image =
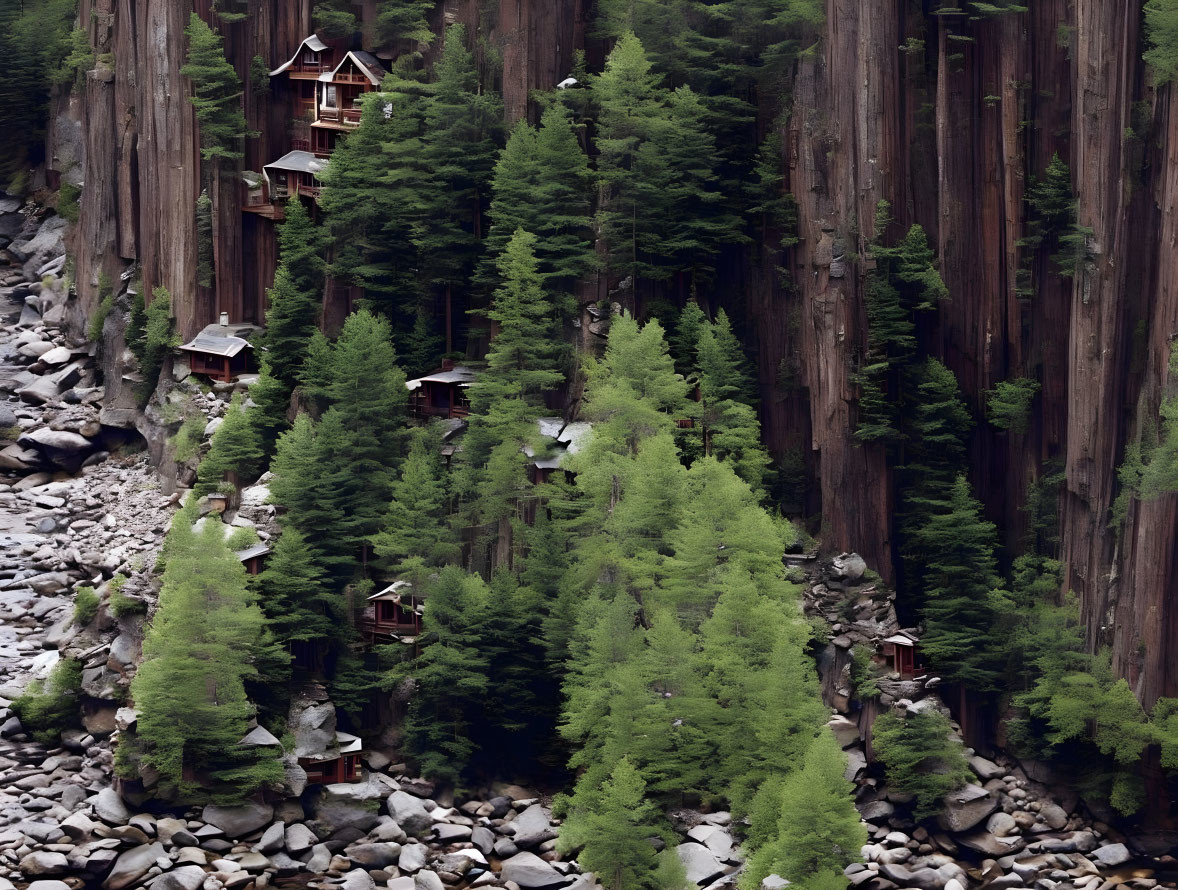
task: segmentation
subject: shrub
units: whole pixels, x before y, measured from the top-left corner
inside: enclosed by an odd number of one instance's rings
[[[235,551],[243,550],[253,546],[259,542],[259,538],[255,529],[248,527],[240,527],[234,529],[226,539],[226,543],[230,550]]]
[[[191,417],[186,419],[171,439],[174,457],[177,463],[184,463],[196,457],[203,437],[203,431],[206,425],[202,417]]]
[[[987,407],[990,423],[996,427],[1017,434],[1025,433],[1032,403],[1041,386],[1037,381],[1027,378],[1016,378],[1011,380],[998,382],[994,389],[987,392]]]
[[[877,698],[880,694],[880,690],[876,682],[876,671],[871,652],[868,647],[856,644],[852,650],[852,661],[850,665],[850,677],[853,691],[859,699]]]
[[[92,587],[82,586],[77,589],[74,606],[73,623],[79,626],[87,626],[97,614],[100,598]]]
[[[147,604],[143,600],[123,594],[122,590],[127,580],[125,576],[117,573],[108,584],[109,601],[108,608],[111,614],[116,618],[132,615],[147,613]]]
[[[89,322],[88,333],[89,340],[97,342],[101,340],[104,324],[114,306],[114,296],[112,284],[108,276],[104,273],[99,273],[98,288],[99,303]]]
[[[81,187],[68,182],[63,182],[58,193],[57,208],[57,213],[69,222],[76,224],[79,218],[79,201],[81,193]]]
[[[24,727],[39,741],[45,744],[55,743],[62,731],[77,724],[77,698],[80,692],[82,673],[82,664],[75,660],[67,659],[58,662],[46,680],[34,680],[23,694],[12,702],[12,708]]]
[[[914,816],[920,821],[939,812],[942,797],[967,783],[972,775],[961,744],[952,736],[948,719],[938,711],[926,710],[902,717],[889,713],[879,718],[874,725],[874,745],[878,759],[885,765],[889,785],[897,791],[915,796]]]

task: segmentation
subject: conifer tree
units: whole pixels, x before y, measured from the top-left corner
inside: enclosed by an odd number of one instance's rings
[[[842,874],[848,864],[859,860],[860,849],[867,839],[867,833],[852,802],[852,784],[845,778],[846,759],[832,733],[822,730],[806,749],[803,764],[780,784],[778,794],[778,817],[773,839],[755,852],[741,881],[741,887],[756,888],[770,873],[775,873],[804,888],[838,885],[845,881]]]
[[[501,282],[495,263],[517,229],[523,229],[536,235],[535,252],[541,277],[558,298],[557,305],[562,314],[568,314],[567,297],[576,281],[594,265],[590,221],[590,173],[586,157],[564,106],[554,105],[544,111],[538,131],[522,120],[512,132],[495,166],[485,258],[479,275],[494,284]]]
[[[221,39],[194,11],[185,30],[189,43],[185,66],[181,67],[180,74],[191,79],[194,93],[189,99],[195,108],[200,130],[202,158],[206,160],[236,160],[242,156],[242,141],[247,135],[246,123],[240,102],[242,94],[241,84],[234,68],[225,58]]]
[[[400,42],[412,42],[418,44],[429,44],[434,38],[426,17],[435,7],[433,0],[381,0],[378,6],[375,34],[379,44],[388,45]]]
[[[268,618],[268,627],[276,642],[286,647],[292,655],[306,662],[313,646],[338,637],[337,625],[345,619],[342,598],[330,590],[313,549],[299,530],[291,526],[280,535],[264,568],[257,579],[261,605]]]
[[[938,711],[927,709],[901,717],[891,713],[875,721],[874,742],[879,759],[885,764],[889,784],[902,792],[915,795],[914,814],[918,820],[934,814],[940,809],[944,795],[968,782],[972,776],[960,742],[952,737],[948,719]]]
[[[697,351],[701,333],[710,324],[707,317],[696,301],[692,300],[686,303],[676,319],[674,330],[667,337],[671,353],[674,359],[676,370],[686,378],[691,376],[696,372],[698,357]]]
[[[1001,650],[995,638],[999,616],[1008,604],[1008,595],[999,576],[995,554],[997,539],[995,526],[982,518],[980,504],[974,499],[965,476],[958,476],[943,512],[931,514],[914,535],[915,544],[926,554],[923,616],[927,627],[921,639],[922,653],[943,678],[980,691],[993,690],[1001,665]]]
[[[645,799],[645,783],[629,759],[623,756],[613,768],[603,787],[599,809],[581,815],[559,838],[561,849],[571,849],[565,833],[570,832],[584,847],[578,858],[584,868],[595,873],[606,890],[675,890],[685,883],[684,869],[669,847],[659,854],[649,838],[661,834],[657,809]]]
[[[449,319],[454,289],[465,286],[481,251],[484,213],[497,153],[495,142],[501,116],[501,105],[495,93],[481,92],[472,54],[467,49],[465,27],[457,24],[447,28],[443,49],[434,71],[436,82],[424,113],[424,126],[421,137],[421,162],[431,176],[427,183],[413,183],[419,223],[413,239],[419,253],[426,282],[444,294]],[[448,326],[445,332],[447,353],[452,350],[453,333]]]
[[[460,550],[447,521],[446,489],[439,458],[440,436],[433,429],[417,429],[414,433],[408,455],[402,466],[400,478],[392,485],[392,496],[382,529],[372,539],[374,552],[393,573],[410,575],[415,585],[424,585],[428,572],[455,560]]]
[[[249,410],[243,407],[240,393],[233,398],[221,424],[214,433],[210,450],[198,469],[197,494],[203,494],[215,490],[225,483],[235,492],[240,486],[241,481],[254,478],[264,456],[258,431],[249,420]]]
[[[459,782],[476,747],[472,734],[477,730],[483,700],[489,688],[487,660],[480,631],[487,620],[487,587],[478,576],[469,575],[456,566],[447,566],[430,586],[425,608],[424,625],[428,640],[419,658],[405,668],[394,671],[390,678],[396,680],[408,673],[414,680],[416,688],[404,726],[406,745],[416,759],[423,775],[443,781]]]
[[[262,612],[247,584],[244,567],[226,546],[221,523],[207,519],[198,532],[191,527],[197,515],[193,499],[176,516],[169,534],[170,544],[158,609],[144,641],[144,660],[132,681],[132,693],[139,713],[137,739],[143,751],[143,762],[159,772],[161,793],[174,799],[192,800],[201,792],[238,799],[269,783],[282,780],[281,763],[269,753],[237,744],[248,731],[253,709],[246,696],[244,683],[256,674],[255,659],[270,645]]]

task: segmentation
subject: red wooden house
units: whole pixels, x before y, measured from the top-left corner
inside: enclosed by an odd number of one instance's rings
[[[231,382],[234,377],[249,371],[249,359],[252,347],[245,337],[261,329],[251,324],[229,324],[227,314],[222,312],[221,323],[208,325],[192,340],[180,346],[180,350],[188,354],[191,370],[194,374],[201,374],[223,382]]]
[[[398,580],[368,598],[365,611],[360,621],[361,630],[369,643],[396,641],[411,642],[421,633],[425,598],[414,592],[411,583],[405,580]]]
[[[919,650],[919,639],[913,632],[902,630],[883,641],[883,655],[889,670],[899,674],[900,678],[905,680],[912,679],[923,670],[923,663]]]
[[[410,408],[412,415],[418,419],[441,418],[463,418],[469,415],[470,403],[465,391],[475,379],[475,372],[470,368],[455,365],[446,359],[441,370],[417,379],[407,381],[406,385],[410,392]]]
[[[362,742],[360,738],[346,733],[335,731],[336,747],[322,756],[314,757],[298,757],[298,764],[306,772],[308,784],[331,784],[360,781],[363,777],[362,762]]]

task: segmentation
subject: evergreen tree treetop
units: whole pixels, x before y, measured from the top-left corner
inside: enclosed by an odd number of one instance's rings
[[[191,79],[194,92],[190,100],[195,109],[200,128],[202,158],[207,160],[220,159],[239,159],[242,155],[241,141],[247,134],[246,121],[240,105],[242,89],[234,67],[225,59],[221,39],[195,12],[190,15],[189,25],[184,29],[189,42],[186,64],[180,68],[180,74]]]

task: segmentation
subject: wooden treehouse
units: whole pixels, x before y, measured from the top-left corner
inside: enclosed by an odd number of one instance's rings
[[[264,567],[265,558],[271,554],[271,547],[263,542],[235,553],[249,575],[258,575]]]
[[[406,385],[410,392],[410,412],[416,418],[422,420],[433,418],[466,418],[469,414],[471,405],[465,391],[475,380],[475,372],[470,368],[454,365],[452,361],[445,360],[441,370],[417,379],[407,381]]]
[[[919,648],[919,638],[910,631],[902,630],[897,633],[884,639],[882,649],[882,653],[889,671],[897,673],[902,680],[910,680],[923,671],[924,667]]]
[[[262,330],[253,324],[229,324],[227,313],[222,313],[220,323],[208,325],[190,341],[178,347],[181,351],[187,353],[192,373],[199,374],[224,382],[230,382],[236,377],[249,371],[252,346],[245,337]]]
[[[362,742],[360,738],[346,733],[335,731],[336,747],[322,755],[313,757],[298,757],[298,764],[306,773],[308,784],[333,784],[359,781],[363,778],[362,759]]]
[[[414,643],[422,631],[422,620],[424,608],[424,597],[414,592],[411,583],[405,580],[398,580],[368,598],[365,610],[360,620],[360,629],[365,640],[370,644],[394,642]]]
[[[271,79],[285,74],[291,88],[296,93],[298,113],[300,118],[310,121],[315,119],[316,97],[319,79],[322,75],[329,74],[335,69],[342,54],[340,49],[312,34],[302,42],[291,59],[269,73]]]

